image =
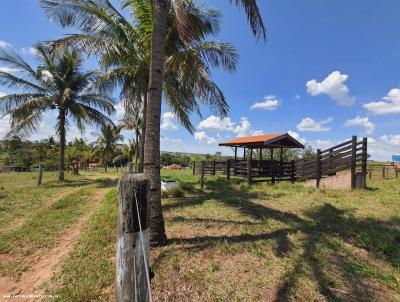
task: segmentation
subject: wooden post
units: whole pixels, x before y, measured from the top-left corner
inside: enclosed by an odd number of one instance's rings
[[[197,162],[193,161],[193,168],[192,166],[193,170],[193,175],[195,175],[196,163]]]
[[[201,161],[201,175],[200,182],[201,188],[203,191],[204,185],[204,174],[205,162],[203,161]]]
[[[369,179],[372,179],[372,168],[370,168],[368,169],[369,173],[368,172],[369,175]]]
[[[295,181],[295,163],[293,159],[291,162],[291,182],[294,183]]]
[[[226,165],[226,176],[227,180],[230,180],[230,161],[228,158]]]
[[[237,147],[235,147],[235,151],[234,166],[233,170],[235,177],[236,175],[236,169],[237,155]]]
[[[251,184],[252,180],[252,159],[250,158],[248,158],[247,163],[247,181],[249,185]]]
[[[119,189],[118,200],[119,204],[118,213],[118,228],[117,243],[116,266],[116,302],[129,301],[149,301],[150,296],[149,247],[149,180],[144,174],[124,174],[119,181]]]
[[[351,169],[351,188],[354,189],[356,188],[356,148],[357,138],[356,136],[352,136],[352,144]]]
[[[317,149],[316,160],[316,187],[318,188],[320,187],[321,171],[320,165],[321,151],[320,149]]]
[[[246,148],[244,148],[243,151],[243,160],[247,159],[246,158]]]
[[[212,162],[212,175],[215,175],[216,173],[215,166],[216,164],[214,159]]]
[[[271,148],[270,151],[270,170],[271,174],[272,184],[275,184],[275,165],[273,157],[273,148]]]
[[[382,167],[382,177],[384,180],[385,176],[385,167]]]
[[[399,168],[395,168],[395,177],[398,178],[399,170]]]
[[[133,163],[132,162],[128,162],[127,167],[127,173],[133,173]]]
[[[43,168],[42,164],[39,164],[39,172],[38,181],[37,185],[41,185],[42,182]]]
[[[262,152],[263,148],[261,146],[259,152],[260,152],[259,156],[258,169],[258,175],[260,178],[262,163]]]

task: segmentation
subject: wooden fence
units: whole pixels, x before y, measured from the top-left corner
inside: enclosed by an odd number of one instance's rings
[[[367,172],[367,138],[363,138],[363,140],[358,142],[356,136],[353,136],[351,140],[345,142],[330,148],[322,151],[318,148],[316,155],[310,159],[297,161],[295,164],[296,168],[296,179],[306,180],[309,179],[316,179],[316,185],[319,186],[320,181],[322,178],[332,176],[341,171],[347,170],[351,171],[351,188],[361,187],[365,187],[365,179]]]
[[[257,160],[251,159],[243,160],[211,161],[193,162],[193,175],[200,174],[202,178],[201,184],[204,184],[204,175],[225,175],[228,180],[231,175],[247,178],[248,183],[259,181],[270,181],[273,183],[276,181],[289,181],[315,179],[318,188],[321,179],[327,177],[332,176],[341,171],[347,170],[351,170],[351,188],[365,187],[365,181],[367,173],[367,137],[357,142],[357,137],[353,136],[351,140],[345,142],[325,150],[318,149],[314,157],[304,160],[292,161],[288,162],[275,160]]]
[[[400,168],[399,168],[394,165],[388,165],[372,165],[368,166],[367,170],[369,179],[376,178],[390,179],[391,178],[399,178],[400,172]]]

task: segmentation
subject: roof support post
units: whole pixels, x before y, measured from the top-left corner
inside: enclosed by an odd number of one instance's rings
[[[270,167],[272,180],[272,184],[275,184],[275,166],[273,157],[273,153],[274,149],[272,148],[270,148]]]
[[[243,153],[243,160],[247,159],[246,158],[246,149],[244,146]]]

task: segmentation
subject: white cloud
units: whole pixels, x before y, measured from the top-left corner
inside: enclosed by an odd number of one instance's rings
[[[217,139],[213,137],[208,136],[205,131],[198,131],[200,132],[195,132],[194,135],[195,140],[202,143],[211,144],[215,144],[217,143]]]
[[[6,96],[7,94],[0,91],[0,97]]]
[[[384,135],[380,137],[381,140],[386,143],[393,146],[400,146],[400,134],[396,135]]]
[[[329,127],[323,126],[333,121],[333,118],[331,117],[321,121],[316,121],[311,118],[307,117],[306,117],[296,126],[297,130],[307,132],[314,132],[329,131],[330,129]]]
[[[263,101],[254,103],[250,108],[250,110],[256,109],[271,110],[275,110],[280,105],[280,101],[274,96],[272,95],[268,95],[270,96],[265,96]]]
[[[2,72],[9,73],[13,74],[11,73],[15,73],[19,71],[20,71],[20,69],[11,67],[0,67],[0,71]]]
[[[25,48],[21,48],[21,52],[24,54],[32,55],[36,55],[37,53],[36,49],[33,47],[27,47]]]
[[[175,122],[176,120],[176,115],[172,112],[165,112],[162,116],[162,118],[161,129],[166,130],[170,130],[175,131],[173,130],[178,130],[178,127]]]
[[[123,102],[119,102],[119,103],[115,105],[115,115],[117,119],[122,119],[124,117],[125,113],[125,108]]]
[[[264,134],[263,131],[259,130],[255,130],[251,132],[251,135],[254,136],[263,135]]]
[[[197,128],[201,130],[206,130],[225,131],[231,131],[234,129],[235,123],[233,123],[229,117],[222,118],[212,115],[206,119],[202,121],[198,124]]]
[[[3,40],[0,40],[0,48],[7,48],[12,47],[11,43],[7,42]]]
[[[164,136],[160,136],[161,142],[165,143],[182,144],[183,144],[183,141],[179,138],[172,138]]]
[[[293,96],[293,100],[300,100],[301,99],[300,95],[297,94]]]
[[[248,136],[250,133],[251,128],[251,124],[247,117],[241,117],[241,119],[240,124],[236,126],[233,130],[233,132],[237,134],[238,137],[244,136]]]
[[[337,104],[345,106],[352,106],[355,102],[355,97],[349,96],[349,88],[344,84],[348,78],[348,75],[340,73],[339,71],[334,71],[326,77],[323,81],[317,82],[314,78],[306,83],[307,91],[310,95],[315,96],[322,94],[328,95],[333,101],[337,102]]]
[[[400,113],[400,89],[398,88],[393,88],[395,89],[391,89],[388,93],[381,101],[371,102],[365,104],[362,106],[372,113],[378,115],[391,114]]]
[[[296,132],[289,130],[287,133],[301,143],[304,144],[307,142],[305,138],[303,138]]]
[[[375,129],[375,126],[371,121],[370,122],[368,117],[364,117],[358,116],[354,118],[346,120],[344,125],[347,126],[360,126],[364,127],[367,134],[371,134]]]
[[[323,140],[317,139],[315,143],[315,147],[318,149],[326,149],[333,146],[334,144],[331,140],[327,139],[329,140]]]

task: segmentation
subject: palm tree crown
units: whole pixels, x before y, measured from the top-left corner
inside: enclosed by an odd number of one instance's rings
[[[0,71],[0,85],[20,91],[20,93],[12,93],[0,98],[0,111],[11,116],[11,134],[27,134],[37,129],[46,111],[57,110],[56,132],[60,139],[60,174],[59,179],[63,181],[65,139],[69,124],[72,121],[83,132],[85,125],[102,124],[112,123],[111,119],[107,116],[115,110],[111,99],[95,90],[95,84],[100,75],[97,71],[82,71],[83,60],[78,51],[62,48],[52,51],[48,45],[38,43],[35,47],[36,58],[39,65],[35,68],[31,66],[17,53],[0,50],[0,61],[17,71],[16,73]]]

